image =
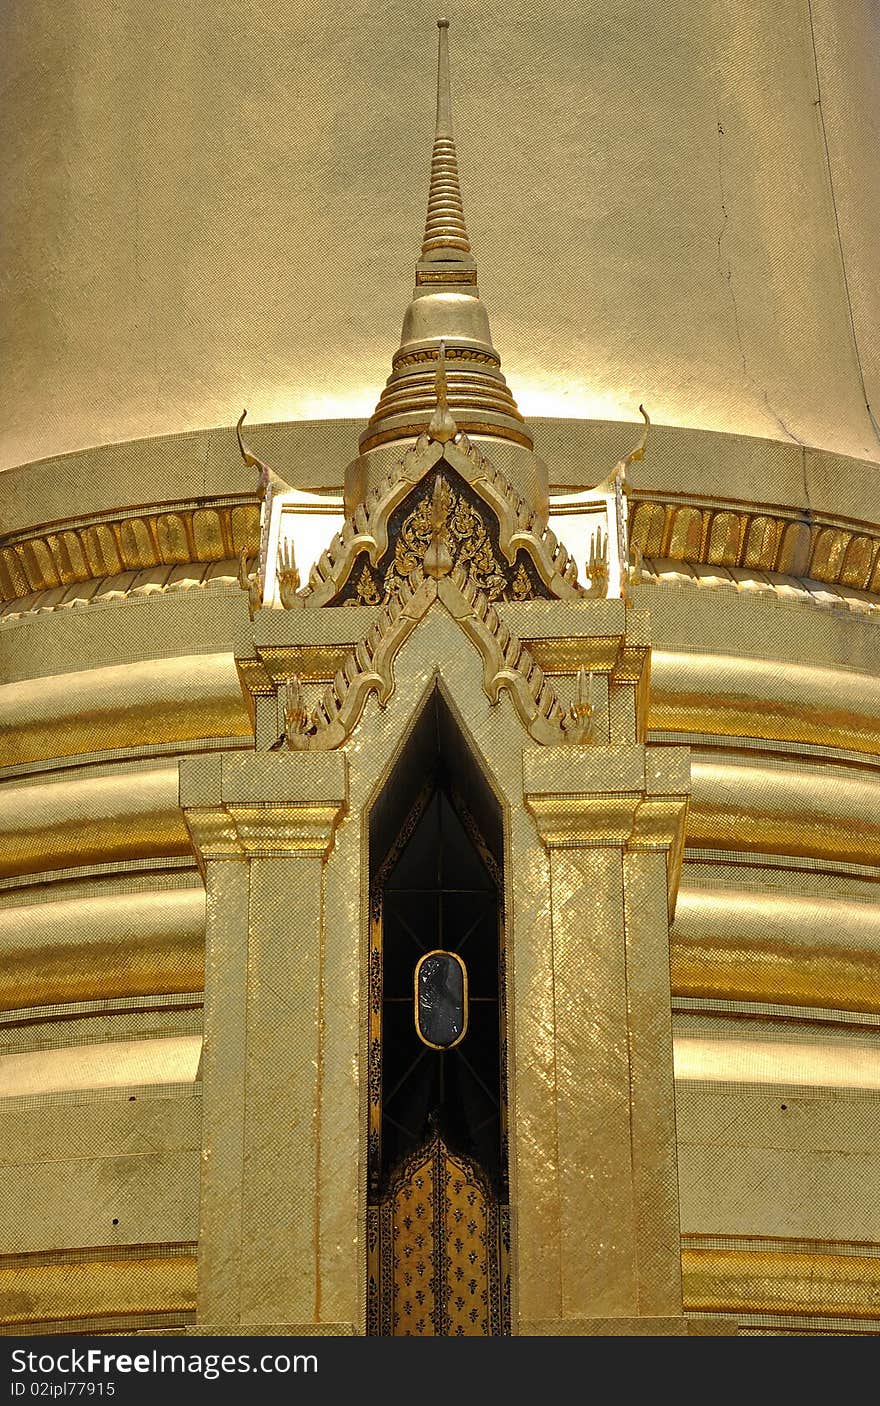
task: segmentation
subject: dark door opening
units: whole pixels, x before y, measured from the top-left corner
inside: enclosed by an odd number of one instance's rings
[[[371,815],[371,890],[369,1118],[368,1332],[372,1335],[499,1335],[509,1332],[508,1203],[506,1125],[502,819],[500,809],[438,691],[434,691]]]

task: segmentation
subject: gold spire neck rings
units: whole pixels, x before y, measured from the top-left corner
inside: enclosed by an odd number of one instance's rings
[[[450,262],[464,268],[475,268],[465,222],[453,128],[448,40],[449,20],[441,18],[438,22],[438,58],[436,122],[426,223],[421,253],[421,263]]]

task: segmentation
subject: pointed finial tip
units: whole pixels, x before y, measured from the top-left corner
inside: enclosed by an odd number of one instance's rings
[[[438,29],[448,29],[450,26],[450,22],[448,18],[438,18],[437,23]]]

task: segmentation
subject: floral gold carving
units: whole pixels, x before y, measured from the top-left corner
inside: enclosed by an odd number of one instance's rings
[[[450,566],[454,563],[466,568],[471,576],[491,600],[501,600],[507,592],[508,580],[493,551],[486,526],[481,516],[462,495],[455,493],[444,477],[438,476],[440,505],[444,521],[444,534],[451,557]],[[425,494],[404,522],[395,551],[395,557],[386,579],[386,587],[392,591],[398,590],[402,579],[409,578],[417,568],[421,568],[432,540],[434,505],[433,495]],[[526,576],[528,596],[532,594],[531,584]],[[521,565],[520,572],[526,575]]]
[[[532,593],[532,585],[522,563],[520,563],[513,580],[511,587],[511,595],[514,600],[524,600],[529,599]]]
[[[382,594],[376,581],[369,569],[365,564],[358,578],[355,589],[356,595],[356,604],[371,606],[380,604],[382,600]]]

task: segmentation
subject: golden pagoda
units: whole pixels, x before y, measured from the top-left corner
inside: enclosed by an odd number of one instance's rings
[[[0,1323],[3,1333],[496,1336],[873,1334],[878,1317],[880,1052],[877,752],[880,565],[872,227],[863,218],[877,157],[867,141],[880,93],[863,66],[877,16],[832,3],[809,18],[790,0],[759,17],[677,5],[509,14],[493,33],[475,4],[458,14],[471,227],[486,258],[479,290],[453,130],[447,20],[438,21],[437,105],[424,240],[387,385],[388,320],[416,207],[426,51],[423,18],[406,12],[393,35],[367,12],[310,31],[294,5],[243,30],[214,4],[186,22],[168,5],[116,28],[89,2],[75,44],[36,17],[11,37],[25,75],[37,64],[57,76],[50,93],[15,84],[17,122],[4,160],[29,198],[7,250],[12,330],[0,541],[0,1147]],[[767,89],[768,54],[787,81]]]

